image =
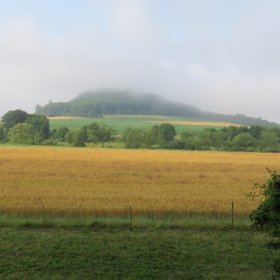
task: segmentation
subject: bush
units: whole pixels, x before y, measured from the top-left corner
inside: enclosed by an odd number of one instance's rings
[[[11,143],[22,144],[26,144],[28,145],[35,144],[36,140],[35,138],[36,134],[34,132],[32,125],[25,123],[18,123],[9,130],[8,136]]]
[[[84,147],[87,140],[87,135],[85,131],[86,130],[80,129],[74,129],[76,130],[71,130],[67,133],[66,137],[66,141],[70,144],[76,147]]]
[[[260,231],[264,231],[268,233],[272,236],[278,238],[277,245],[279,245],[280,241],[280,173],[276,171],[272,171],[268,170],[270,174],[270,178],[263,184],[259,185],[259,184],[255,185],[255,189],[254,192],[250,193],[250,196],[254,198],[261,198],[260,204],[258,205],[257,209],[253,211],[250,217],[253,222],[253,226]],[[273,267],[275,272],[273,279],[280,279],[280,259],[277,259],[274,263]],[[274,247],[279,249],[279,246],[275,246]]]
[[[59,143],[56,139],[52,138],[51,138],[44,140],[42,143],[42,145],[49,146],[58,146],[59,144]]]
[[[167,145],[167,148],[170,149],[175,149],[182,150],[186,149],[186,143],[184,141],[176,139],[173,139],[175,140],[171,140]]]
[[[280,237],[280,227],[279,229],[280,221],[280,173],[273,171],[268,170],[270,177],[264,184],[260,185],[259,184],[255,185],[255,191],[250,195],[254,197],[259,197],[262,199],[256,210],[254,210],[250,216],[251,220],[253,221],[253,225],[258,229],[266,231],[270,233],[271,235]]]
[[[144,130],[140,129],[127,128],[123,134],[123,140],[125,144],[126,148],[132,148],[136,149],[137,148],[141,148],[145,146],[146,134],[146,133]]]

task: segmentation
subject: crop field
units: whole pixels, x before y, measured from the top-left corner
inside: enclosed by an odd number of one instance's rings
[[[106,115],[102,118],[70,117],[69,116],[59,117],[50,117],[50,125],[52,129],[64,126],[70,128],[79,128],[83,126],[88,125],[94,122],[103,123],[110,126],[114,128],[119,132],[122,132],[128,127],[147,129],[151,127],[156,124],[163,122],[167,122],[172,123],[175,127],[178,134],[184,131],[195,132],[200,131],[206,128],[217,128],[231,125],[235,125],[230,123],[204,121],[202,120],[193,120],[184,118],[167,116],[156,116],[134,115]]]
[[[28,211],[41,212],[43,204],[46,211],[69,213],[93,213],[118,215],[131,207],[134,214],[144,214],[150,211],[154,213],[217,213],[226,214],[230,212],[231,201],[235,202],[235,214],[247,214],[256,206],[256,202],[251,202],[246,196],[256,182],[261,183],[269,176],[264,168],[279,169],[280,154],[243,153],[168,151],[94,149],[84,148],[47,148],[1,147],[0,152],[1,177],[0,186],[0,208],[3,212]]]

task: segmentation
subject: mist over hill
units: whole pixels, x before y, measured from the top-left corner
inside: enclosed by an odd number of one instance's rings
[[[104,90],[100,90],[96,91],[90,91],[82,93],[72,100],[68,102],[51,102],[44,106],[36,105],[36,113],[51,116],[65,116],[70,115],[86,117],[93,117],[99,115],[115,115],[113,114],[126,115],[138,114],[147,115],[155,115],[174,116],[199,119],[213,121],[217,121],[230,122],[245,125],[279,126],[277,123],[269,122],[260,118],[249,117],[241,114],[232,115],[201,111],[201,110],[194,106],[177,102],[170,101],[162,98],[154,94],[142,94],[126,91]]]

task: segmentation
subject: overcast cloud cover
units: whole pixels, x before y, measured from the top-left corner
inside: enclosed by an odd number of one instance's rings
[[[0,115],[11,109],[21,108],[33,113],[36,104],[45,105],[49,100],[58,101],[68,101],[84,90],[104,88],[133,89],[140,91],[157,93],[167,98],[195,105],[204,110],[226,113],[241,113],[280,122],[279,106],[280,102],[280,0],[277,0],[136,0],[0,0]]]

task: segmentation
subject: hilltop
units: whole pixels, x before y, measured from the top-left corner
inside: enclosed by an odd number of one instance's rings
[[[51,102],[44,106],[36,105],[36,113],[48,116],[69,116],[94,117],[100,115],[152,115],[175,116],[210,121],[214,121],[229,122],[249,126],[253,125],[270,126],[278,126],[278,123],[269,122],[261,118],[256,118],[238,114],[234,115],[209,112],[203,111],[192,105],[175,102],[164,99],[154,94],[142,94],[125,91],[104,90],[90,91],[82,93],[72,100],[68,102]]]

